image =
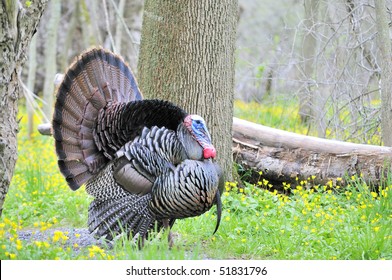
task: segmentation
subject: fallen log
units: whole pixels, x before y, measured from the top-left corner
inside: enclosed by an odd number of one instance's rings
[[[272,128],[236,118],[233,118],[233,155],[234,161],[247,171],[246,180],[252,183],[257,183],[264,179],[274,186],[279,188],[285,182],[294,186],[301,181],[306,182],[310,185],[316,184],[323,185],[344,185],[346,180],[355,177],[361,178],[369,184],[376,186],[384,184],[391,167],[392,157],[392,147],[358,144],[307,136]],[[51,124],[42,124],[37,128],[41,134],[51,135]]]
[[[37,128],[40,134],[48,136],[51,136],[52,134],[51,128],[51,124],[49,123],[45,123],[43,124],[39,124]]]
[[[247,170],[255,170],[247,180],[255,183],[261,179],[265,179],[275,186],[279,186],[284,182],[296,185],[301,181],[311,184],[329,185],[346,184],[345,180],[350,180],[352,176],[361,178],[369,184],[376,186],[384,184],[391,167],[392,147],[358,144],[307,136],[297,134],[268,127],[236,118],[233,118],[233,156],[235,161]]]

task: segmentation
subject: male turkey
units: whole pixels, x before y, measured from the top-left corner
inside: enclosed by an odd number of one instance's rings
[[[187,114],[184,110],[166,101],[158,100],[143,100],[133,75],[121,57],[101,48],[93,48],[80,55],[66,72],[63,80],[58,89],[52,125],[59,168],[71,189],[76,190],[85,183],[87,193],[95,197],[89,208],[89,230],[98,236],[111,240],[117,234],[124,232],[133,237],[138,234],[144,239],[153,227],[171,227],[176,219],[201,215],[217,203],[218,218],[215,232],[219,227],[221,209],[220,194],[223,187],[223,179],[218,165],[212,161],[216,154],[204,120],[200,116]]]

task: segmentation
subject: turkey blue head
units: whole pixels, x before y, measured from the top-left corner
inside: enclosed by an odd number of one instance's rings
[[[197,160],[215,158],[216,156],[216,151],[214,147],[211,142],[211,137],[204,120],[201,116],[197,115],[187,115],[184,120],[184,125],[186,129],[189,133],[193,141],[189,139],[184,139],[184,146],[187,153],[190,159],[195,159]],[[194,144],[196,140],[197,145]]]

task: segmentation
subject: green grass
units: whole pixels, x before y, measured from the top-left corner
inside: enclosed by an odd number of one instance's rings
[[[313,186],[311,177],[306,181],[298,181],[291,194],[287,195],[270,190],[268,181],[261,179],[257,185],[246,184],[244,188],[233,182],[227,182],[225,191],[222,196],[223,204],[222,222],[218,232],[212,236],[216,221],[215,207],[202,216],[177,221],[172,230],[176,234],[175,247],[169,250],[166,233],[161,233],[151,239],[142,250],[138,250],[133,242],[121,239],[117,240],[111,248],[104,246],[90,246],[82,249],[78,244],[66,244],[68,239],[72,233],[60,230],[56,231],[45,240],[37,241],[23,241],[18,239],[17,231],[31,229],[46,233],[49,229],[78,228],[86,227],[88,206],[91,200],[82,188],[74,193],[66,185],[57,168],[53,139],[35,134],[32,141],[26,139],[23,118],[19,140],[19,158],[0,222],[0,259],[203,259],[207,258],[224,259],[392,259],[392,180],[380,190],[372,190],[359,178],[348,178],[346,186]],[[279,115],[289,120],[293,114],[286,112],[295,111],[293,106],[284,111],[270,107],[270,121],[277,120]],[[295,119],[290,126],[295,126]]]
[[[278,99],[271,103],[266,101],[265,103],[261,104],[254,101],[247,103],[239,100],[235,100],[234,105],[234,116],[240,118],[267,126],[281,129],[302,134],[309,134],[308,126],[300,123],[300,119],[298,115],[298,111],[299,107],[295,99],[289,100],[285,99]]]

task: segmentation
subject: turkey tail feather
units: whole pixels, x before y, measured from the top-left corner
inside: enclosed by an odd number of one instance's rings
[[[122,58],[109,51],[99,48],[92,48],[79,56],[66,72],[63,80],[58,89],[52,124],[54,137],[56,142],[55,146],[60,170],[65,177],[71,189],[76,190],[101,169],[108,161],[104,154],[98,149],[94,141],[93,133],[99,112],[103,108],[109,103],[117,102],[124,103],[143,99],[132,72]]]

